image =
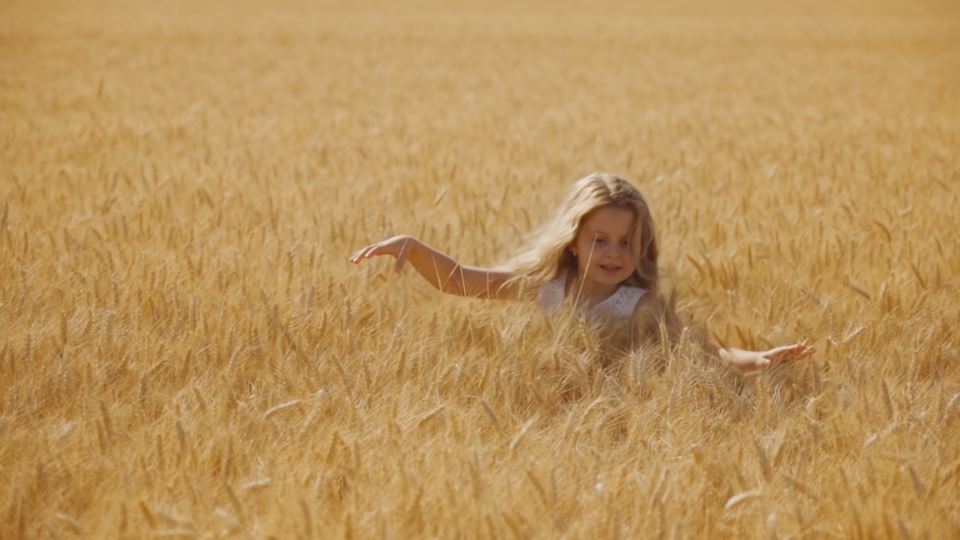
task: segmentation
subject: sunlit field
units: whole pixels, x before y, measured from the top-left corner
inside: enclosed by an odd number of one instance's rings
[[[960,538],[960,7],[954,2],[648,2],[298,2],[11,1],[0,4],[0,537],[479,538]],[[673,348],[651,345],[627,355],[606,355],[601,336],[570,319],[546,319],[532,305],[445,297],[408,269],[398,276],[387,259],[348,264],[351,251],[396,234],[409,233],[469,264],[495,265],[509,258],[533,229],[555,211],[570,183],[594,171],[613,171],[633,181],[649,199],[657,222],[665,287],[681,314],[723,345],[759,349],[810,339],[820,351],[795,367],[746,377],[711,361],[686,339]]]

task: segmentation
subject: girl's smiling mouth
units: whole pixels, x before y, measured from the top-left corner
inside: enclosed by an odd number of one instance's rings
[[[600,265],[600,267],[605,273],[610,274],[616,274],[621,270],[621,266],[612,264],[607,264],[605,265]]]

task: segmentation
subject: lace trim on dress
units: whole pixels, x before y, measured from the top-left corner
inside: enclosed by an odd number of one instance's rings
[[[637,303],[647,291],[639,287],[621,286],[615,293],[602,302],[585,311],[584,315],[588,320],[593,321],[603,317],[612,316],[618,318],[628,318],[632,316]],[[562,310],[565,296],[564,289],[568,270],[563,269],[557,277],[542,285],[538,293],[537,301],[540,308],[546,315],[553,316],[559,314]]]

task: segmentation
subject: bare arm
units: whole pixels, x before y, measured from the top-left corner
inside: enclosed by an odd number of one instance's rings
[[[402,235],[366,247],[352,254],[350,261],[358,265],[362,260],[381,255],[390,255],[396,258],[395,270],[399,272],[407,261],[415,268],[421,276],[440,291],[460,296],[495,299],[515,299],[519,296],[516,286],[506,284],[514,275],[507,272],[462,265],[447,255],[425,244],[412,236]]]
[[[746,372],[791,363],[816,353],[816,348],[809,345],[806,340],[800,343],[778,347],[767,351],[751,351],[721,347],[709,341],[704,330],[696,331],[693,334],[707,353],[734,367]],[[682,321],[672,308],[657,294],[645,294],[637,304],[634,317],[642,324],[646,326],[645,331],[654,335],[661,335],[661,329],[666,330],[668,338],[675,343],[685,328]]]

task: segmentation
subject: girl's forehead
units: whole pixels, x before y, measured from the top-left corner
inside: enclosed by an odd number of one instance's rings
[[[635,213],[632,209],[618,206],[605,206],[597,209],[586,216],[582,224],[582,229],[586,232],[599,232],[628,234],[633,232],[635,228],[639,228],[640,224]]]

